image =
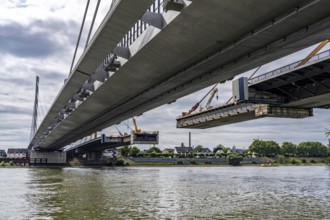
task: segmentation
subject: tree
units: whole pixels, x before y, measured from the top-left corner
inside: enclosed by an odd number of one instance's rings
[[[128,156],[132,156],[133,157],[137,156],[137,155],[140,151],[140,149],[135,146],[131,148],[128,154]]]
[[[236,153],[231,153],[227,156],[228,162],[229,164],[235,166],[241,165],[240,164],[240,163],[243,159],[243,157]]]
[[[266,156],[273,157],[279,154],[280,152],[280,148],[278,144],[274,141],[272,141],[254,140],[252,144],[249,147],[249,151],[252,152],[253,152],[260,156]]]
[[[193,153],[197,153],[203,151],[201,149],[204,147],[202,145],[198,145],[193,149]]]
[[[281,147],[281,151],[283,155],[288,156],[295,156],[296,152],[296,147],[297,149],[296,145],[290,142],[284,142]]]
[[[123,146],[119,148],[119,150],[122,156],[128,156],[129,151],[130,153],[131,147],[131,146],[126,145],[128,146]]]
[[[299,156],[310,157],[323,157],[327,156],[327,154],[328,148],[319,142],[301,142],[297,147],[297,153]]]
[[[149,153],[161,153],[161,151],[157,146],[156,148],[155,146],[150,148],[146,151]]]
[[[222,150],[225,148],[222,144],[218,144],[217,146],[213,148],[213,153],[215,153],[220,150],[224,151]]]

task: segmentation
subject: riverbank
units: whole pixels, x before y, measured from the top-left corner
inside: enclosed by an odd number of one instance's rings
[[[120,158],[125,166],[231,166],[225,158],[205,158],[201,159],[189,158],[145,158],[141,159],[133,158]],[[278,166],[305,166],[326,165],[330,165],[330,157],[318,158],[309,158],[287,157],[274,158],[264,157],[259,158],[243,158],[243,161],[239,164],[242,166],[259,166],[264,163],[271,161],[273,165]]]

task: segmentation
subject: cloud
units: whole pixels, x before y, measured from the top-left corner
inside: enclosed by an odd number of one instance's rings
[[[0,41],[5,43],[0,44],[0,49],[3,53],[7,53],[14,56],[28,58],[26,57],[40,58],[44,58],[53,55],[58,52],[64,49],[64,44],[59,42],[56,38],[54,38],[53,30],[57,30],[63,35],[61,36],[66,36],[64,40],[68,41],[67,44],[71,45],[73,42],[73,38],[70,34],[69,29],[77,27],[77,24],[73,22],[66,23],[59,21],[55,21],[51,20],[47,21],[35,20],[27,25],[23,25],[18,23],[12,23],[0,25],[1,32],[0,35]]]

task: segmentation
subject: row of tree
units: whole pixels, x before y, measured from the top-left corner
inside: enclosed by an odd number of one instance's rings
[[[271,140],[267,141],[261,140],[254,140],[252,144],[249,147],[248,151],[245,152],[243,156],[253,153],[257,156],[264,156],[273,157],[279,155],[290,156],[313,157],[323,157],[330,156],[330,146],[328,147],[319,142],[303,142],[296,145],[290,142],[284,142],[281,146],[276,142]],[[135,146],[124,146],[119,149],[122,156],[141,156],[142,152],[140,152],[140,149]],[[214,156],[220,152],[220,156],[226,156],[230,153],[229,149],[220,144],[213,148],[213,152],[207,155]],[[154,146],[148,149],[142,156],[157,156],[162,154],[162,152],[159,148]],[[192,156],[201,151],[202,146],[198,144],[193,150]]]
[[[330,156],[330,148],[326,146],[319,142],[303,142],[296,145],[290,142],[284,142],[280,147],[278,143],[274,141],[272,141],[254,140],[252,144],[250,145],[249,150],[250,152],[254,152],[255,153],[259,156],[266,156],[273,157],[279,155],[291,156],[312,157],[323,157]]]

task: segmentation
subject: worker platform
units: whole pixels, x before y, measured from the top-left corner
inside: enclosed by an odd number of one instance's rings
[[[220,106],[207,110],[193,114],[177,118],[177,128],[193,128],[202,129],[236,123],[264,117],[268,117],[301,118],[309,117],[313,115],[313,109],[295,108],[290,108],[275,106],[268,104],[242,103],[236,104],[232,104],[224,105]]]
[[[255,119],[266,117],[297,118],[313,117],[313,108],[330,108],[330,50],[315,55],[302,65],[302,60],[296,62],[253,78],[249,80],[246,78],[240,78],[233,81],[233,102],[219,106],[203,108],[200,112],[184,113],[177,118],[177,128],[197,128],[201,129],[230,124]]]
[[[157,131],[145,131],[137,132],[133,131],[129,134],[125,134],[118,136],[107,136],[103,134],[101,136],[77,145],[68,149],[68,150],[65,151],[72,151],[78,149],[85,152],[94,151],[102,151],[106,149],[114,148],[135,144],[158,144],[159,142],[159,132]]]

